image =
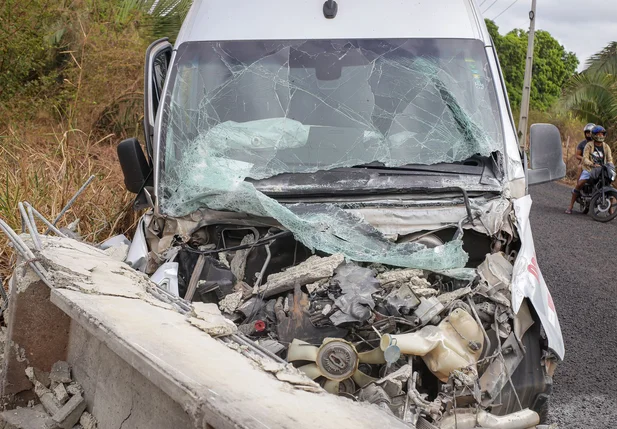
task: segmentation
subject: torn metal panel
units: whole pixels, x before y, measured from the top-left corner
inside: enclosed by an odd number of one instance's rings
[[[523,340],[522,339],[524,335],[531,326],[535,323],[532,316],[528,305],[526,301],[523,301],[518,313],[514,316],[514,332],[519,340]]]
[[[478,273],[485,282],[486,280],[487,286],[484,292],[489,295],[493,295],[501,290],[508,289],[512,281],[513,266],[505,257],[504,253],[497,253],[488,255],[483,263],[478,268]]]
[[[548,340],[549,346],[560,359],[564,359],[565,348],[560,326],[552,297],[538,265],[529,219],[529,214],[532,202],[531,197],[528,195],[513,201],[516,216],[518,233],[521,241],[521,247],[514,265],[512,287],[512,306],[514,313],[518,313],[525,297],[529,299],[540,319]]]
[[[498,398],[502,390],[524,357],[525,353],[515,335],[511,334],[501,347],[502,351],[501,355],[491,363],[480,378],[480,387],[486,395],[482,402],[482,406],[489,406]]]
[[[145,234],[145,228],[150,222],[152,218],[152,214],[145,214],[139,221],[134,236],[133,241],[131,242],[125,262],[134,269],[138,271],[145,272],[148,260],[148,245]]]
[[[176,262],[168,262],[161,265],[157,270],[151,277],[151,280],[155,283],[160,287],[175,296],[179,296],[178,281],[178,272],[179,264]]]
[[[421,231],[434,230],[448,225],[455,226],[468,215],[462,199],[455,198],[440,200],[430,200],[417,203],[411,201],[402,203],[409,207],[400,208],[401,202],[399,201],[397,206],[390,207],[382,202],[378,208],[373,208],[367,203],[367,207],[350,209],[350,211],[362,218],[381,232],[387,235],[405,236]],[[483,197],[470,199],[473,214],[478,218],[478,222],[462,224],[464,229],[471,229],[490,236],[497,234],[500,230],[505,229],[511,231],[509,224],[509,215],[512,209],[512,205],[509,199],[502,197],[487,199]]]

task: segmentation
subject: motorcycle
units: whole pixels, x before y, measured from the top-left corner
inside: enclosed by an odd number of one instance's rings
[[[605,164],[601,166],[593,169],[590,173],[590,178],[581,190],[581,192],[576,201],[579,207],[579,211],[586,215],[591,209],[591,215],[594,220],[601,222],[607,222],[613,220],[617,215],[617,189],[611,186],[616,177],[616,172],[614,164]]]

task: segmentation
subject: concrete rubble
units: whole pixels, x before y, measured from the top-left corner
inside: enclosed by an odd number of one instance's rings
[[[29,366],[25,371],[26,375],[34,385],[34,392],[41,404],[30,407],[0,412],[0,429],[73,429],[79,423],[83,429],[97,429],[97,423],[93,416],[85,410],[87,405],[82,395],[83,390],[79,384],[74,382],[71,376],[70,365],[64,361],[58,361],[52,366],[52,370],[49,375]],[[41,382],[49,382],[55,385],[51,391]],[[40,381],[36,374],[41,374]]]

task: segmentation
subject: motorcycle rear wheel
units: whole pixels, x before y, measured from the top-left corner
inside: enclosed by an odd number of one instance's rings
[[[597,193],[592,199],[590,203],[591,211],[591,215],[593,219],[599,222],[609,222],[617,217],[617,190],[609,190],[604,192],[604,199],[602,193]]]

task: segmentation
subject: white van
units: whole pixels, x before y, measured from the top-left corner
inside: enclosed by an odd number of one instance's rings
[[[559,130],[549,124],[532,125],[529,164],[519,145],[497,56],[476,3],[471,0],[416,0],[412,1],[324,0],[195,0],[173,47],[165,38],[152,44],[146,53],[145,98],[145,154],[136,138],[121,142],[118,151],[128,190],[136,194],[136,208],[148,208],[138,228],[126,262],[149,275],[166,290],[189,301],[216,302],[244,335],[295,366],[330,393],[376,404],[410,425],[419,428],[527,428],[546,423],[553,371],[564,355],[564,344],[553,302],[537,264],[529,222],[530,200],[528,185],[560,179],[565,175]]]

